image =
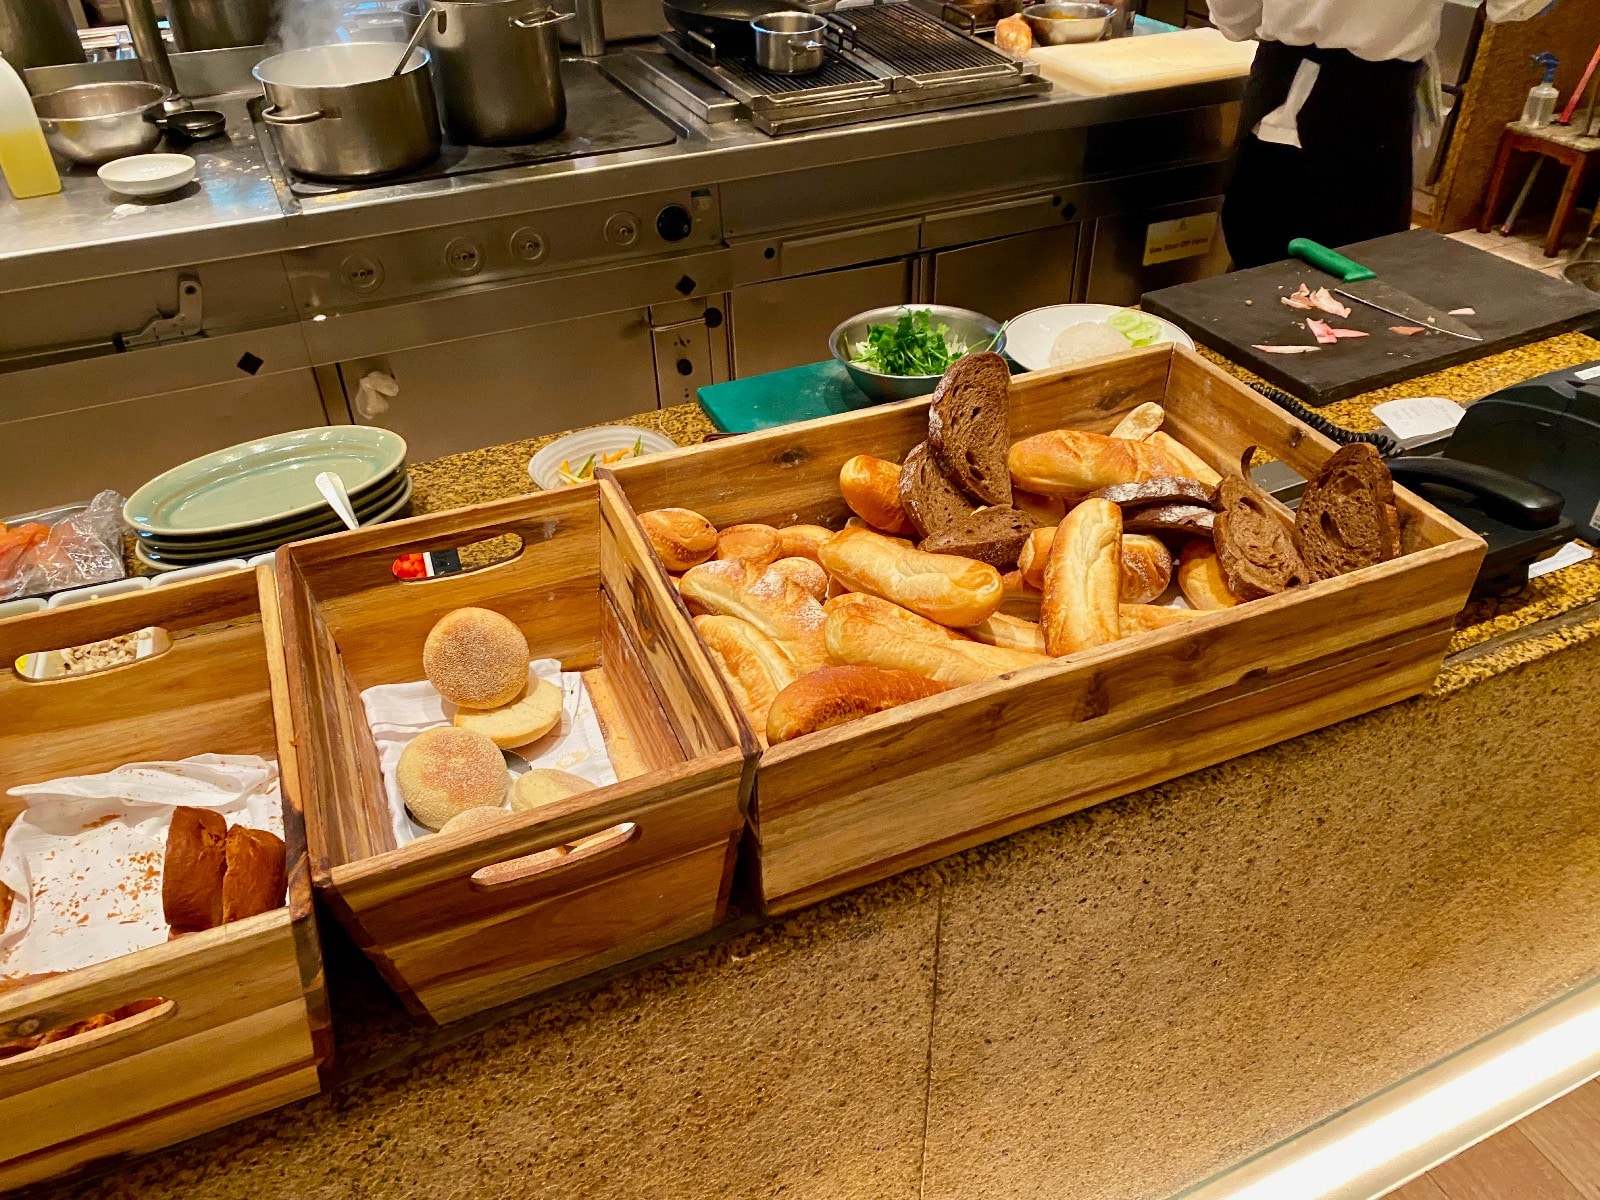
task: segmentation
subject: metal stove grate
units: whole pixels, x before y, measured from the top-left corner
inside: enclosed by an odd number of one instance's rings
[[[844,9],[832,14],[832,22],[854,29],[860,49],[874,56],[902,75],[918,75],[974,68],[1009,65],[1010,60],[982,43],[953,30],[938,20],[905,3],[885,3]]]
[[[874,77],[864,68],[839,58],[831,49],[821,70],[805,75],[788,75],[766,71],[748,61],[724,59],[717,64],[720,70],[756,91],[774,95],[799,92],[872,81]]]

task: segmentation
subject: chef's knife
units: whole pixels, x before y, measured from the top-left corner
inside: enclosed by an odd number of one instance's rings
[[[1377,279],[1374,271],[1310,239],[1296,238],[1289,243],[1288,254],[1342,280],[1341,284],[1333,289],[1336,293],[1414,324],[1473,341],[1484,340],[1471,327],[1442,311]]]

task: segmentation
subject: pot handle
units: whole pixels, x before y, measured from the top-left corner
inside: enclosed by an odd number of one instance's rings
[[[325,114],[322,110],[317,110],[307,114],[293,115],[285,115],[275,106],[268,106],[262,110],[262,119],[270,125],[293,126],[307,124],[324,118]]]
[[[548,9],[541,11],[533,11],[508,18],[509,24],[520,29],[537,29],[560,24],[575,18],[576,12],[560,13]]]

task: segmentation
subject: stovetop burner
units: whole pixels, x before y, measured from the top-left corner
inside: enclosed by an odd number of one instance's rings
[[[327,182],[307,178],[290,171],[276,153],[269,126],[256,119],[259,140],[274,147],[274,167],[283,174],[291,194],[301,197],[325,197],[382,186],[397,185],[665,145],[677,140],[675,131],[633,97],[604,77],[597,64],[579,60],[562,60],[562,77],[567,97],[568,119],[564,130],[552,137],[528,144],[499,146],[467,146],[445,143],[437,160],[411,171],[364,181]]]

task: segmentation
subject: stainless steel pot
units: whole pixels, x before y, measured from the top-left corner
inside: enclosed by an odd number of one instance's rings
[[[263,44],[273,28],[274,0],[167,0],[169,20],[178,50],[195,51]]]
[[[0,52],[17,71],[33,67],[84,62],[87,58],[66,0],[0,0]]]
[[[766,70],[782,74],[806,74],[819,70],[824,64],[826,53],[824,34],[827,24],[823,17],[807,12],[779,11],[763,15],[750,22],[754,37],[754,55],[757,65]]]
[[[453,140],[470,145],[534,141],[560,131],[566,122],[566,101],[561,75],[557,26],[574,16],[531,4],[529,0],[426,0],[435,17],[425,39],[434,60],[446,129]]]
[[[165,90],[148,82],[118,81],[89,83],[58,90],[34,98],[34,106],[47,142],[56,154],[73,163],[97,166],[116,159],[153,150],[163,134],[160,121]]]
[[[390,76],[403,48],[390,43],[347,43],[294,50],[264,60],[253,69],[269,102],[261,117],[274,130],[285,165],[299,174],[321,179],[354,180],[395,173],[430,162],[439,152],[441,139],[425,49],[416,49],[399,75]]]

